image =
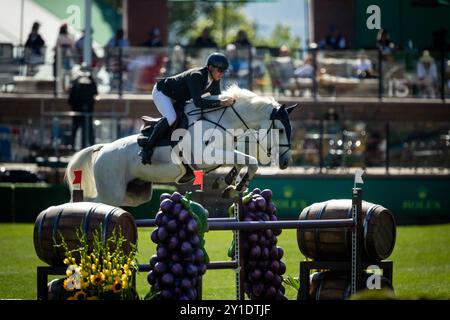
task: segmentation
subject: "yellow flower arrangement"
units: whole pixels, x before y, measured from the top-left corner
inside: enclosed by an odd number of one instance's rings
[[[123,249],[123,244],[126,240],[123,236],[114,230],[112,236],[105,240],[99,235],[103,234],[100,226],[100,231],[96,230],[94,231],[92,243],[88,243],[81,229],[77,230],[77,234],[80,246],[74,250],[70,250],[63,237],[60,245],[64,247],[65,251],[65,255],[64,264],[67,265],[66,276],[63,286],[67,300],[121,299],[119,300],[138,299],[138,296],[133,286],[133,278],[138,270],[137,253],[137,246],[131,243],[131,249],[129,253],[125,253]],[[78,252],[77,259],[73,256]]]

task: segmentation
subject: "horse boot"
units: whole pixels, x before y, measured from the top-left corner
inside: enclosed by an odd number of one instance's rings
[[[166,118],[163,117],[155,124],[152,131],[145,144],[142,148],[140,155],[142,164],[151,164],[151,159],[153,152],[153,150],[158,140],[163,137],[167,133],[170,128],[170,126]]]

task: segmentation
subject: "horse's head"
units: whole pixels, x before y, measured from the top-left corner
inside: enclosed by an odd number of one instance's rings
[[[277,148],[278,146],[279,158],[278,157],[280,169],[286,169],[290,162],[292,157],[291,150],[291,141],[292,129],[289,118],[289,115],[297,105],[297,104],[287,107],[284,104],[273,109],[270,116],[271,125],[269,127],[272,131],[273,129],[278,130],[279,138]]]
[[[244,123],[247,129],[264,130],[259,132],[259,137],[258,160],[263,163],[269,163],[278,152],[278,164],[281,169],[286,169],[291,160],[291,137],[292,129],[289,118],[289,115],[298,104],[288,107],[278,103],[273,97],[259,96],[248,90],[240,88],[236,86],[232,86],[226,91],[224,95],[235,97],[236,101],[234,108],[239,116],[239,120],[234,117],[237,125]],[[278,140],[273,141],[276,145],[272,145],[271,137],[278,137]]]

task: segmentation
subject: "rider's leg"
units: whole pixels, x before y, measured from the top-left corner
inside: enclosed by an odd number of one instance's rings
[[[153,101],[161,115],[166,118],[170,126],[171,126],[175,123],[177,116],[171,99],[157,89],[156,84],[155,85],[152,92]]]
[[[147,141],[141,152],[142,162],[144,164],[151,164],[151,157],[153,153],[153,149],[157,141],[167,133],[170,128],[170,126],[174,124],[176,120],[176,115],[171,99],[159,91],[157,89],[155,84],[152,92],[153,100],[158,110],[163,116],[154,126],[152,132],[147,140]]]

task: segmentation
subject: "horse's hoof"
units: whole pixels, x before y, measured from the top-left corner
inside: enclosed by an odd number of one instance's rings
[[[216,178],[212,185],[212,189],[216,190],[221,189],[223,189],[228,186],[224,183],[224,179],[223,177],[219,177],[217,178]]]
[[[227,199],[233,198],[233,196],[235,192],[235,191],[232,186],[228,186],[222,193],[222,198]]]
[[[234,182],[233,180],[235,179],[238,173],[236,168],[234,167],[233,167],[230,172],[226,175],[225,179],[225,183],[228,185],[232,185]]]
[[[238,184],[236,187],[236,191],[239,192],[243,192],[248,189],[248,184],[246,183],[242,184]]]

